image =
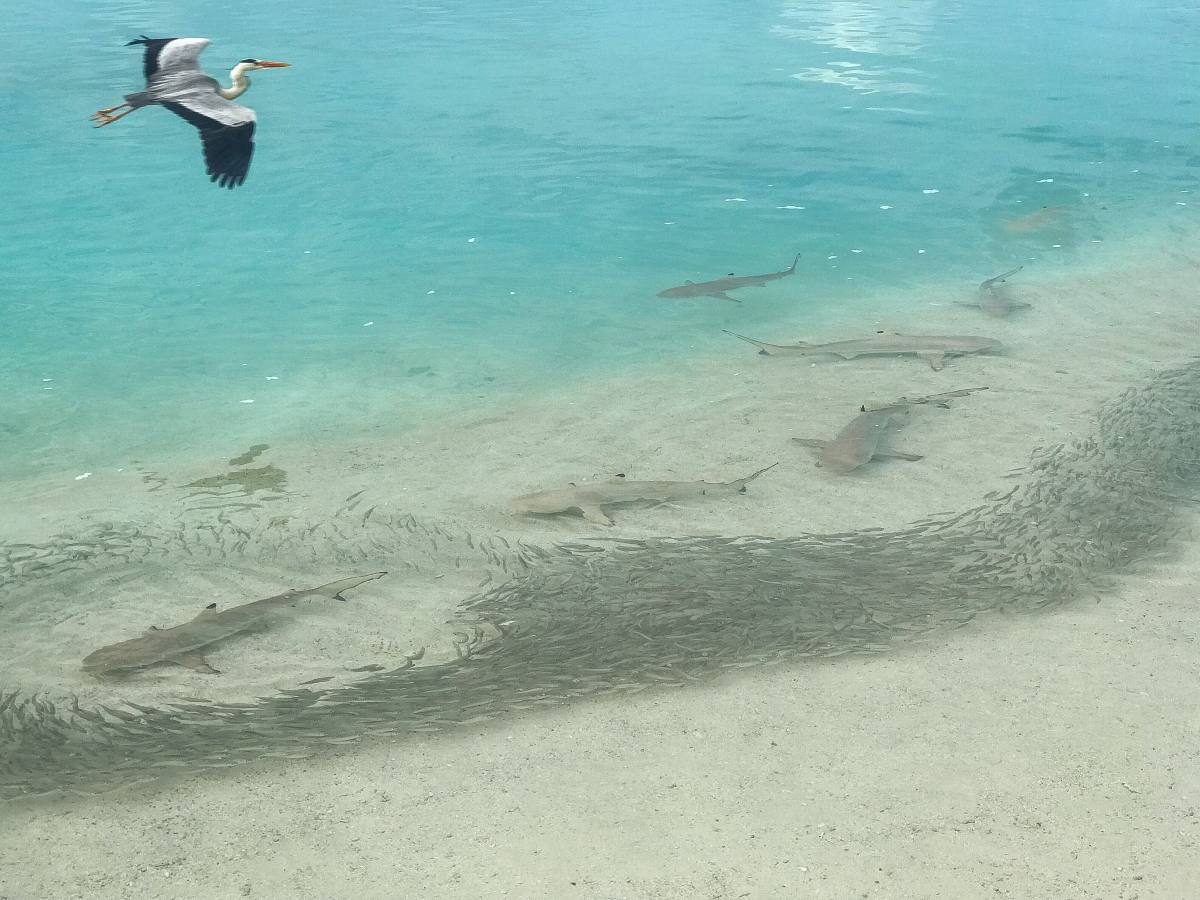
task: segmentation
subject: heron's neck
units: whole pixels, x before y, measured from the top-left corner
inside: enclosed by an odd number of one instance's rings
[[[231,88],[218,88],[218,93],[226,99],[231,100],[235,99],[245,92],[250,87],[250,82],[245,73],[250,70],[251,66],[245,63],[239,63],[230,71]]]

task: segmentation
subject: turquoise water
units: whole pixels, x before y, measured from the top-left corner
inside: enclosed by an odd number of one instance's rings
[[[245,841],[244,858],[299,872],[311,859],[392,860],[390,843],[373,857],[327,843],[332,794],[388,783],[408,836],[456,831],[522,849],[480,818],[481,832],[440,811],[434,795],[461,797],[534,842],[557,826],[494,779],[517,769],[564,815],[591,814],[579,851],[550,840],[543,856],[591,859],[596,833],[616,834],[602,801],[640,795],[649,805],[627,804],[630,840],[670,838],[662,853],[651,840],[637,851],[657,868],[700,821],[787,839],[748,863],[809,857],[799,837],[900,835],[899,870],[912,856],[911,837],[973,822],[991,836],[1033,819],[1039,800],[1075,817],[1084,845],[1105,853],[1080,813],[1130,793],[1126,832],[1158,828],[1174,840],[1173,797],[1193,740],[1168,686],[1138,708],[1147,725],[1095,714],[1093,698],[1119,709],[1143,695],[1119,664],[1176,657],[1177,669],[1148,668],[1144,688],[1186,669],[1196,498],[1200,497],[1200,362],[1195,357],[1198,8],[1166,3],[961,3],[20,4],[0,24],[0,801],[52,792],[102,792],[160,778],[222,772],[235,788],[194,814],[168,794],[0,833],[0,895],[59,896],[94,890],[108,865],[125,895],[159,896],[159,860],[133,864],[109,848],[117,813],[132,839],[155,834],[193,860],[225,859],[234,818],[258,832]],[[196,133],[165,110],[147,109],[101,131],[87,117],[141,86],[137,35],[206,35],[214,74],[247,56],[286,60],[290,68],[259,73],[244,100],[259,112],[258,151],[244,187],[226,191],[205,178]],[[855,337],[873,328],[988,334],[1004,348],[932,370],[924,361],[760,359],[722,328],[770,339]],[[838,476],[793,441],[844,435],[868,402],[899,405],[912,420],[894,433],[858,428],[869,462]],[[574,515],[519,515],[510,499],[572,480],[594,497],[644,490],[644,505],[598,502],[612,529]],[[684,280],[776,271],[803,254],[796,274],[738,298],[668,301],[655,296]],[[1019,263],[1015,297],[1030,307],[1007,320],[949,305]],[[254,633],[216,631],[233,607],[275,599],[279,616]],[[45,867],[45,845],[105,849],[52,856],[69,891],[5,881]],[[359,745],[333,775],[280,761]],[[915,784],[915,800],[886,794],[847,806],[853,784]],[[124,675],[96,671],[94,654],[159,663]],[[655,771],[663,778],[648,792],[621,784],[617,770]],[[446,752],[469,744],[487,773],[475,780]],[[667,784],[697,803],[674,816],[655,791]],[[539,712],[606,697],[547,729]],[[765,666],[795,666],[800,678],[766,691]],[[246,797],[268,796],[285,817],[278,832]],[[348,816],[356,838],[386,814],[363,806]],[[746,690],[731,718],[706,685]],[[653,719],[626,718],[626,698],[646,691]],[[694,746],[725,747],[724,763],[688,762]],[[744,787],[757,781],[787,810],[778,817]],[[513,749],[495,753],[477,739],[488,722]],[[580,792],[566,804],[543,776],[559,775]],[[762,470],[745,493],[711,483]],[[976,664],[968,639],[987,638],[996,655]],[[831,746],[835,765],[812,767],[809,749]],[[903,648],[911,666],[876,664],[875,656]],[[294,603],[288,588],[316,588],[322,602]],[[962,640],[948,669],[930,648]],[[329,583],[366,578],[334,604]],[[518,742],[545,738],[553,754],[529,755]],[[1051,645],[1023,642],[1022,628],[1058,638]],[[990,745],[996,766],[981,774],[977,750]],[[1073,804],[1046,785],[1087,789]],[[408,853],[440,869],[446,853]],[[428,780],[434,768],[455,783],[445,791]],[[1030,767],[1031,737],[1050,751]]]
[[[231,16],[225,4],[132,3],[18,3],[7,12],[0,64],[0,111],[15,127],[0,147],[0,322],[0,476],[61,475],[184,451],[225,453],[251,440],[312,440],[403,427],[441,412],[573,383],[724,340],[719,328],[813,321],[845,298],[956,278],[971,284],[1018,259],[1068,265],[1086,246],[1184,220],[1200,163],[1195,140],[1200,11],[1177,3],[744,2],[419,4],[247,4]],[[292,68],[257,73],[244,101],[259,113],[257,152],[245,187],[229,193],[208,184],[194,130],[165,111],[150,108],[97,132],[86,116],[140,86],[140,53],[122,44],[141,33],[211,37],[203,62],[219,78],[243,56],[288,60]],[[656,300],[655,292],[686,280],[782,269],[797,250],[805,255],[796,277],[770,289],[742,291],[746,304]],[[1005,227],[1045,207],[1062,211],[1035,228]]]

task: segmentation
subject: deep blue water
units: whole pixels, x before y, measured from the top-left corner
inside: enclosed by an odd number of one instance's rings
[[[720,339],[719,328],[818,318],[842,298],[949,278],[971,283],[1029,255],[1065,266],[1084,248],[1195,214],[1188,201],[1200,170],[1196,136],[1200,9],[1177,2],[711,2],[557,2],[293,4],[267,0],[238,8],[211,2],[15,2],[0,29],[0,112],[10,124],[0,152],[0,477],[92,469],[165,454],[396,428],[434,412],[593,377]],[[259,113],[258,150],[245,186],[230,193],[208,184],[193,128],[161,109],[147,109],[96,132],[86,116],[140,86],[140,50],[122,45],[139,34],[209,36],[204,63],[220,79],[243,56],[288,60],[292,68],[257,73],[244,101]],[[685,280],[783,268],[797,250],[805,255],[797,276],[768,290],[743,292],[746,304],[658,301],[654,292]],[[1018,225],[1046,206],[1056,211],[1044,224]]]

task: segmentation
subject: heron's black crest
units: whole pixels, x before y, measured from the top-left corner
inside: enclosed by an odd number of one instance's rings
[[[241,59],[239,63],[244,63],[257,64],[259,60],[251,58]]]

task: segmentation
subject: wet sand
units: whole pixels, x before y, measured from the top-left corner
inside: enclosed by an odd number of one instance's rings
[[[783,896],[950,896],[1177,895],[1198,867],[1191,802],[1200,788],[1189,687],[1195,683],[1194,555],[1127,580],[1117,594],[1045,615],[992,618],[947,637],[916,642],[883,657],[821,661],[616,701],[594,701],[441,737],[372,742],[349,753],[96,798],[7,806],[0,896],[326,896],[346,890],[389,897],[399,886],[441,896]],[[542,543],[592,536],[827,532],[894,525],[976,504],[987,491],[1008,490],[1031,450],[1086,433],[1098,402],[1195,352],[1194,260],[1174,254],[1116,270],[1014,279],[1014,293],[1035,308],[1000,321],[957,306],[950,288],[924,292],[908,315],[866,320],[851,307],[819,334],[755,334],[766,340],[841,338],[881,330],[992,335],[1006,342],[1005,354],[954,359],[940,373],[913,359],[765,359],[731,338],[728,354],[667,372],[641,372],[386,441],[271,448],[250,465],[284,469],[288,493],[197,495],[181,486],[230,470],[228,458],[159,460],[152,468],[164,487],[135,470],[8,489],[18,515],[5,517],[5,537],[38,540],[72,521],[133,520],[149,530],[193,529],[222,515],[235,523],[326,514],[363,489],[348,515],[410,512],[456,536],[505,535]],[[369,662],[393,663],[423,644],[433,662],[452,658],[453,606],[499,570],[457,537],[439,537],[439,547],[372,560],[394,574],[331,609],[305,609],[276,629],[232,641],[211,655],[221,680],[169,668],[111,685],[84,680],[76,663],[99,644],[184,620],[209,601],[240,602],[349,574],[307,558],[256,563],[222,551],[55,578],[8,592],[0,612],[4,682],[97,700],[125,696],[147,704],[187,695],[240,700]],[[734,499],[613,511],[617,526],[603,530],[576,517],[524,520],[503,510],[508,496],[608,472],[643,478],[728,480],[778,460],[782,464]],[[992,389],[916,415],[892,442],[924,461],[876,463],[847,478],[829,477],[791,437],[830,436],[865,403],[983,385]],[[46,841],[78,849],[48,862]],[[248,796],[262,813],[242,826]]]

